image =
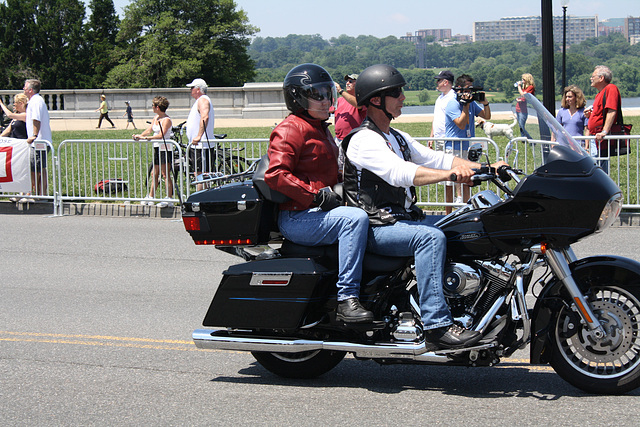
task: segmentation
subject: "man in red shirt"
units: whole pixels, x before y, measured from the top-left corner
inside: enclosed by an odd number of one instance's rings
[[[366,116],[367,108],[363,106],[357,106],[355,94],[355,88],[358,74],[349,74],[344,77],[346,84],[344,90],[336,83],[338,94],[342,96],[337,100],[337,107],[335,113],[335,132],[338,143],[344,139],[349,133],[353,129],[360,126]]]
[[[585,111],[585,115],[588,119],[588,135],[594,135],[597,143],[601,146],[604,137],[610,133],[612,127],[616,121],[619,106],[621,105],[621,99],[619,90],[615,85],[611,83],[612,77],[612,73],[610,69],[603,65],[598,65],[595,69],[591,77],[591,86],[598,90],[593,106]],[[605,159],[599,161],[601,168],[608,173],[609,160]]]

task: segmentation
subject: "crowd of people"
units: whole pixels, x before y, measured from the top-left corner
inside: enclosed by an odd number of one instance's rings
[[[39,80],[27,79],[22,92],[14,96],[12,111],[0,100],[0,108],[11,121],[2,132],[0,136],[25,140],[30,145],[31,191],[19,198],[15,197],[10,200],[20,203],[34,203],[35,199],[28,197],[32,194],[40,196],[47,195],[47,155],[48,147],[35,147],[34,141],[45,141],[51,144],[52,139],[49,115],[45,101],[40,94],[41,84]],[[173,143],[166,142],[173,136],[173,124],[167,112],[169,101],[165,96],[156,96],[152,101],[152,108],[154,115],[149,127],[140,133],[131,135],[134,141],[153,141],[153,163],[147,196],[141,201],[142,205],[157,206],[161,208],[172,207],[174,203],[167,201],[155,202],[157,189],[162,178],[164,181],[168,200],[174,197],[173,167],[174,148]],[[214,111],[212,101],[207,95],[208,85],[203,79],[198,78],[186,85],[195,101],[187,120],[187,134],[191,147],[190,158],[193,162],[194,180],[204,171],[210,171],[214,164],[214,154],[211,148],[215,147],[214,136]],[[106,97],[103,93],[100,97],[100,107],[94,111],[101,113],[97,128],[101,127],[103,119],[108,121],[115,128],[108,114],[109,110]],[[131,123],[136,130],[132,108],[129,101],[125,101],[126,109],[123,117],[127,116],[127,128]],[[201,190],[205,186],[199,182],[196,189]]]
[[[430,137],[436,140],[436,147],[429,143],[430,147],[465,159],[469,144],[466,139],[475,137],[475,118],[490,120],[492,115],[488,99],[473,100],[473,77],[463,74],[456,78],[450,70],[443,70],[435,77],[437,90],[441,92],[435,103]],[[590,85],[598,91],[593,106],[587,108],[583,91],[574,84],[564,88],[557,119],[572,136],[594,135],[596,139],[580,141],[592,157],[598,157],[608,146],[603,140],[621,120],[620,91],[612,82],[611,70],[605,66],[597,66],[592,76]],[[214,163],[213,152],[214,110],[211,98],[207,95],[208,85],[203,79],[197,78],[187,85],[194,100],[187,121],[187,136],[192,148],[193,176],[195,180],[205,172],[210,171]],[[1,135],[27,140],[30,144],[36,139],[52,142],[47,106],[40,94],[40,81],[30,79],[25,82],[24,93],[15,95],[12,111],[0,100],[0,105],[11,122]],[[152,177],[147,196],[141,203],[145,205],[153,205],[159,183],[164,178],[167,198],[173,198],[174,186],[172,177],[173,149],[165,141],[171,137],[172,122],[166,111],[170,102],[165,97],[155,97],[152,103],[154,117],[149,127],[141,133],[132,135],[134,140],[154,140],[154,155]],[[357,91],[359,75],[353,72],[344,76],[344,89],[340,83],[333,83],[335,107],[331,106],[329,112],[334,114],[335,136],[331,136],[338,148],[338,177],[343,178],[345,161],[342,143],[354,129],[359,128],[368,116],[370,104],[358,102]],[[522,137],[533,138],[526,128],[528,115],[524,94],[535,94],[535,83],[532,74],[524,73],[520,81],[515,84],[520,95],[515,101],[515,113]],[[45,195],[47,191],[47,150],[33,150],[31,160],[32,194]],[[448,214],[455,205],[466,202],[470,196],[470,188],[462,183],[445,181],[445,209]],[[109,110],[106,97],[103,93],[100,98],[98,129],[105,119],[115,128],[108,114]],[[137,129],[133,119],[133,112],[129,101],[125,101],[127,125]],[[608,172],[608,160],[600,159],[600,166]],[[171,207],[171,202],[161,201],[156,206]],[[198,182],[196,190],[202,190],[205,184]],[[23,197],[21,201],[32,201]]]

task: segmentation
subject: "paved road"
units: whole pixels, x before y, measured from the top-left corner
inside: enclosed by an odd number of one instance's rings
[[[196,350],[189,336],[200,324],[223,269],[239,259],[209,248],[193,246],[180,221],[131,218],[77,217],[52,218],[29,215],[2,215],[0,251],[0,425],[30,425],[382,425],[427,423],[441,425],[547,425],[638,425],[640,392],[618,397],[588,396],[564,382],[549,367],[531,367],[526,364],[527,352],[522,352],[495,368],[456,368],[425,366],[380,366],[348,357],[330,373],[314,381],[283,380],[266,372],[246,353]],[[587,240],[576,248],[579,256],[595,253],[616,253],[638,259],[636,251],[640,228],[624,227]]]

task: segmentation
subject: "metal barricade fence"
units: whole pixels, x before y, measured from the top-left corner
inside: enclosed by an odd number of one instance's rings
[[[486,152],[491,163],[493,163],[500,159],[500,148],[492,139],[480,137],[468,138],[447,138],[444,141],[442,138],[420,137],[413,138],[437,151],[444,151],[466,159],[467,151],[461,149],[455,150],[445,148],[446,142],[469,142],[469,145],[476,143],[481,143],[483,147],[483,159]],[[442,206],[449,207],[458,207],[467,202],[464,199],[462,203],[452,200],[447,202],[445,194],[445,187],[453,183],[440,183],[436,185],[429,185],[415,188],[418,201],[417,205],[423,207],[438,207]],[[479,186],[471,188],[472,194],[491,187],[492,190],[497,191],[499,190],[489,183],[485,183]]]
[[[57,158],[58,206],[63,201],[82,200],[140,202],[179,202],[179,195],[185,198],[198,188],[197,183],[207,184],[206,178],[217,175],[242,172],[266,153],[269,139],[232,139],[216,140],[216,145],[210,148],[209,162],[204,163],[203,156],[198,157],[204,168],[196,173],[194,166],[195,158],[191,143],[183,151],[176,142],[167,140],[166,144],[172,146],[174,155],[171,173],[175,188],[172,195],[167,192],[170,187],[165,179],[159,179],[158,186],[152,199],[146,199],[153,183],[153,141],[112,140],[65,140],[59,145]],[[460,206],[463,204],[445,200],[444,185],[429,185],[417,189],[418,205],[425,207]],[[492,163],[499,159],[500,148],[493,140],[486,138],[448,138],[447,141],[480,142]],[[442,139],[419,137],[415,140],[427,144],[431,141],[436,152],[445,150]],[[458,156],[466,157],[466,152],[447,150]],[[489,184],[473,188],[473,192],[486,189]],[[162,170],[156,170],[162,178]]]
[[[640,209],[640,135],[623,136],[619,135],[607,135],[604,140],[611,141],[618,141],[615,145],[620,146],[620,141],[628,140],[628,153],[621,156],[611,156],[598,150],[593,160],[604,169],[622,190],[623,196],[623,209]],[[529,140],[523,137],[511,139],[511,143],[521,143],[531,149],[518,150],[518,158],[516,164],[512,153],[508,160],[513,167],[520,168],[527,174],[531,174],[535,169],[543,164],[550,146],[557,143],[548,141],[536,140]],[[591,144],[595,143],[595,136],[575,137],[576,140],[582,143],[587,141]],[[508,154],[505,152],[505,160]]]
[[[168,171],[161,165],[154,167],[154,152],[153,141],[112,140],[66,140],[61,142],[58,149],[58,176],[60,201],[71,201],[78,200],[141,202],[151,204],[164,202],[169,203],[179,202],[179,197],[186,198],[197,188],[194,174],[196,160],[206,167],[200,169],[210,174],[225,174],[241,172],[245,170],[266,152],[269,139],[238,139],[216,140],[216,145],[210,149],[211,167],[207,167],[206,157],[194,155],[197,150],[192,150],[190,143],[184,151],[179,144],[172,140],[165,141],[173,155],[169,162],[171,166]],[[159,175],[157,190],[152,191],[155,174]],[[170,181],[163,177],[169,171]]]
[[[166,141],[167,150],[156,149],[154,153],[154,141],[113,140],[99,140],[63,140],[58,147],[58,176],[60,200],[64,201],[85,200],[108,201],[143,201],[149,205],[162,202],[173,203],[178,201],[177,194],[183,194],[184,180],[184,157],[179,145],[170,139]],[[154,165],[154,154],[159,158],[160,165]],[[158,187],[154,188],[154,178],[157,174],[158,178]],[[162,151],[173,154],[162,155]],[[163,167],[163,159],[168,166]]]
[[[269,139],[263,138],[254,139],[215,139],[215,145],[204,151],[191,143],[186,146],[189,160],[186,165],[186,174],[195,186],[191,185],[186,185],[186,192],[187,198],[193,189],[198,190],[210,186],[211,182],[209,179],[218,175],[225,175],[243,172],[253,163],[262,157],[267,151]]]
[[[640,135],[607,135],[604,140],[613,142],[619,152],[622,141],[627,140],[627,146],[628,150],[627,154],[611,156],[608,152],[602,152],[598,147],[597,156],[593,158],[609,175],[613,179],[623,192],[623,202],[622,207],[626,209],[635,209],[640,208],[640,143]],[[582,141],[589,141],[590,144],[595,143],[595,136],[576,138]]]
[[[61,211],[61,204],[58,195],[58,183],[56,173],[56,150],[50,142],[43,140],[34,140],[29,147],[29,165],[31,188],[26,194],[14,193],[2,193],[2,196],[9,198],[17,203],[35,203],[36,200],[51,200],[53,205],[53,215],[59,215]]]

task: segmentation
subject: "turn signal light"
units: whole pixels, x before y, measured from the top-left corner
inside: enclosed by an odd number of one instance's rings
[[[212,240],[196,240],[193,242],[197,245],[222,245],[226,246],[235,245],[252,245],[253,241],[250,239],[216,239]]]

